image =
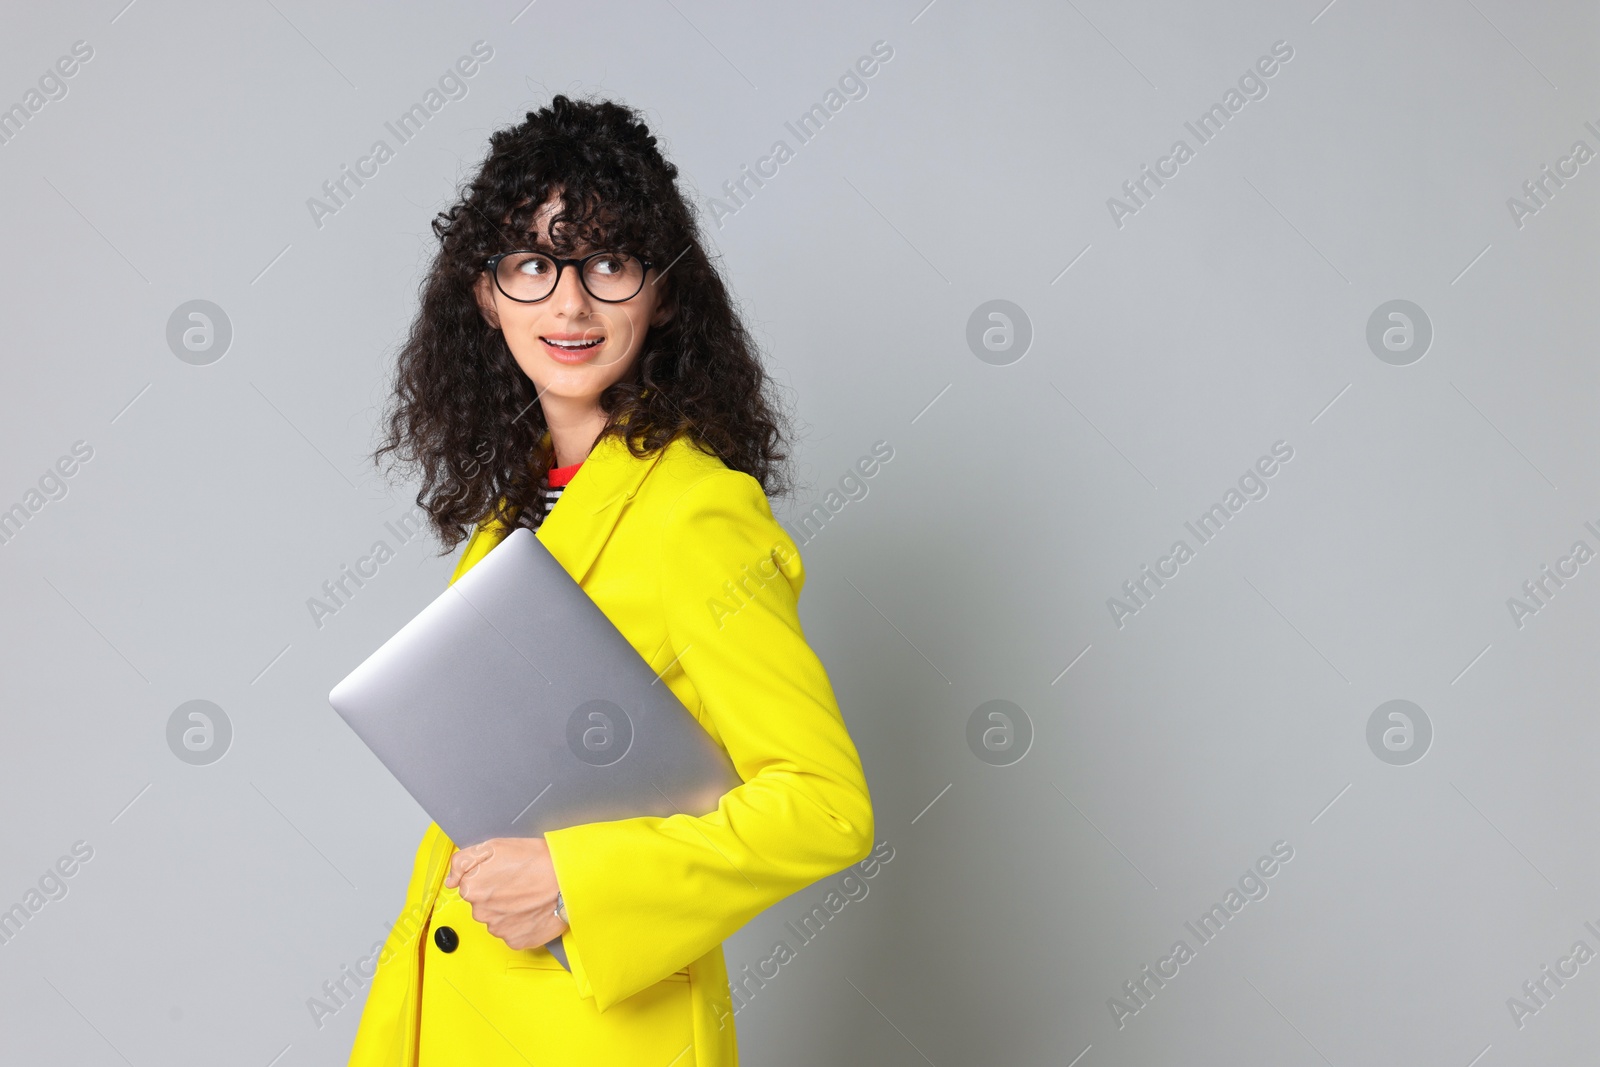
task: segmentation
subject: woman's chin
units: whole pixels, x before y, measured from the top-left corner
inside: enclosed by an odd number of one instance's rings
[[[615,365],[563,365],[547,363],[528,375],[541,398],[552,397],[570,401],[585,400],[597,402],[600,393],[622,377]]]

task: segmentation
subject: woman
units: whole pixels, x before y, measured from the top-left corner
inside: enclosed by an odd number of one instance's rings
[[[864,776],[823,667],[804,639],[796,607],[805,572],[793,541],[773,518],[765,491],[778,485],[780,431],[763,370],[654,138],[628,107],[558,97],[519,126],[494,133],[489,155],[461,200],[433,223],[442,246],[424,285],[420,312],[399,358],[394,406],[383,447],[421,470],[421,503],[449,548],[476,522],[452,583],[518,524],[529,526],[729,755],[743,781],[707,816],[642,817],[570,827],[536,839],[498,839],[459,852],[433,823],[419,846],[404,908],[382,951],[349,1062],[366,1067],[571,1063],[719,1067],[738,1062],[722,941],[764,908],[868,855],[874,823]],[[560,937],[571,973],[542,946]]]

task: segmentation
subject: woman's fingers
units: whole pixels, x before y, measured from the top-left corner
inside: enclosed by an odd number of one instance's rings
[[[444,885],[449,888],[456,888],[465,875],[494,854],[494,839],[462,850],[458,850],[452,855],[450,872],[448,873]]]

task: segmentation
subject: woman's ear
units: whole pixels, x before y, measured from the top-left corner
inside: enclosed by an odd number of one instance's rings
[[[475,299],[481,314],[487,324],[493,329],[500,329],[498,313],[494,303],[493,290],[494,283],[486,271],[479,275],[474,284],[473,289]]]
[[[662,303],[657,309],[651,319],[651,327],[657,327],[663,326],[673,318],[676,312],[675,302],[669,300]]]

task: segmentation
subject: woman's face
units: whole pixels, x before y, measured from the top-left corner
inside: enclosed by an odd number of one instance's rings
[[[475,296],[487,323],[501,331],[519,367],[535,385],[542,402],[548,397],[598,404],[599,393],[626,376],[643,345],[649,328],[666,322],[671,312],[661,294],[659,266],[652,266],[638,295],[619,303],[599,301],[588,293],[573,265],[561,270],[559,283],[551,295],[536,303],[522,303],[506,297],[486,270],[475,283]],[[553,254],[548,228],[551,217],[560,209],[560,199],[554,194],[536,215],[526,247]],[[552,342],[600,342],[593,347],[567,351]],[[599,249],[583,246],[570,252],[577,259]]]

